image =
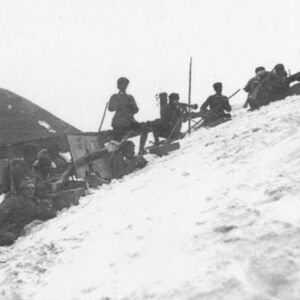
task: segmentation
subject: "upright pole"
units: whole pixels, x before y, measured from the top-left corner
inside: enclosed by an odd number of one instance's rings
[[[108,106],[108,101],[106,104],[102,118],[98,131],[99,133],[101,131],[102,127],[105,117]]]
[[[192,77],[192,57],[190,57],[189,72],[189,82],[188,99],[188,104],[191,105],[191,93]],[[189,118],[188,123],[188,132],[191,133],[191,121]],[[189,114],[191,109],[189,106]]]

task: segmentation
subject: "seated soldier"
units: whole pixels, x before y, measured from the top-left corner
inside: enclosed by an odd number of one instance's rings
[[[249,80],[244,88],[244,91],[248,93],[247,99],[246,100],[243,106],[243,108],[247,108],[249,103],[249,96],[261,82],[262,80],[262,75],[265,71],[265,68],[261,66],[255,69],[255,77],[254,77]]]
[[[42,220],[47,220],[56,216],[56,213],[53,209],[51,203],[44,201],[38,200],[34,198],[34,193],[35,189],[33,181],[29,178],[25,177],[20,183],[19,188],[19,193],[16,195],[10,194],[0,205],[0,246],[4,246],[13,244],[15,240],[19,237],[24,227],[28,224],[37,219]]]
[[[147,163],[146,159],[142,155],[135,156],[135,144],[131,141],[124,141],[120,146],[119,150],[110,153],[110,157],[108,159],[111,172],[111,179],[118,179],[133,172],[138,169],[145,167]]]
[[[161,118],[156,120],[152,123],[153,133],[155,141],[155,145],[159,143],[159,137],[161,137],[169,139],[178,138],[180,135],[182,124],[186,120],[185,116],[187,113],[186,107],[180,106],[179,103],[179,93],[171,93],[169,96],[169,104],[164,105],[161,111]]]
[[[24,159],[17,159],[13,160],[11,164],[6,167],[3,174],[3,184],[5,193],[15,192],[11,190],[13,188],[18,193],[21,180],[25,177],[30,177],[35,183],[35,176],[34,163],[37,159],[38,147],[34,144],[27,144],[24,148],[23,153]],[[11,182],[11,178],[12,180],[14,182]]]
[[[144,148],[149,130],[147,123],[140,123],[135,120],[134,116],[139,110],[137,105],[133,96],[126,93],[126,90],[129,84],[129,79],[122,77],[117,80],[117,87],[119,91],[117,94],[113,94],[109,101],[108,111],[115,112],[112,122],[113,132],[114,136],[117,141],[121,141],[125,137],[131,132],[134,133],[141,134],[140,140],[140,144],[139,153],[144,153]]]
[[[203,103],[200,109],[201,115],[202,113],[202,118],[204,121],[204,125],[209,125],[215,122],[231,118],[231,114],[225,113],[231,111],[231,106],[230,106],[228,98],[226,96],[222,95],[222,82],[218,82],[213,84],[213,87],[216,93],[213,95],[209,96],[207,100]],[[209,110],[207,109],[209,106]]]

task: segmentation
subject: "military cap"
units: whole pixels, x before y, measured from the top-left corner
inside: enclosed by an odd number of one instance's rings
[[[255,72],[256,74],[261,71],[265,71],[265,68],[262,66],[257,67],[255,68]]]
[[[119,84],[124,82],[125,83],[129,84],[130,81],[128,81],[130,80],[125,77],[120,77],[117,81],[118,86]]]
[[[169,100],[172,101],[178,101],[179,99],[179,94],[177,93],[171,93],[169,96]]]
[[[221,82],[217,82],[213,84],[213,88],[216,89],[221,88],[222,87],[222,83]]]

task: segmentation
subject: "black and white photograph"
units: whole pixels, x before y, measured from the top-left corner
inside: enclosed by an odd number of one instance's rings
[[[0,300],[300,300],[300,0],[0,0]]]

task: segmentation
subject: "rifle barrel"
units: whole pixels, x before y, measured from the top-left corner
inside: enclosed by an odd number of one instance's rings
[[[228,99],[230,99],[236,95],[236,94],[240,92],[241,89],[237,89],[233,94],[228,97]]]

